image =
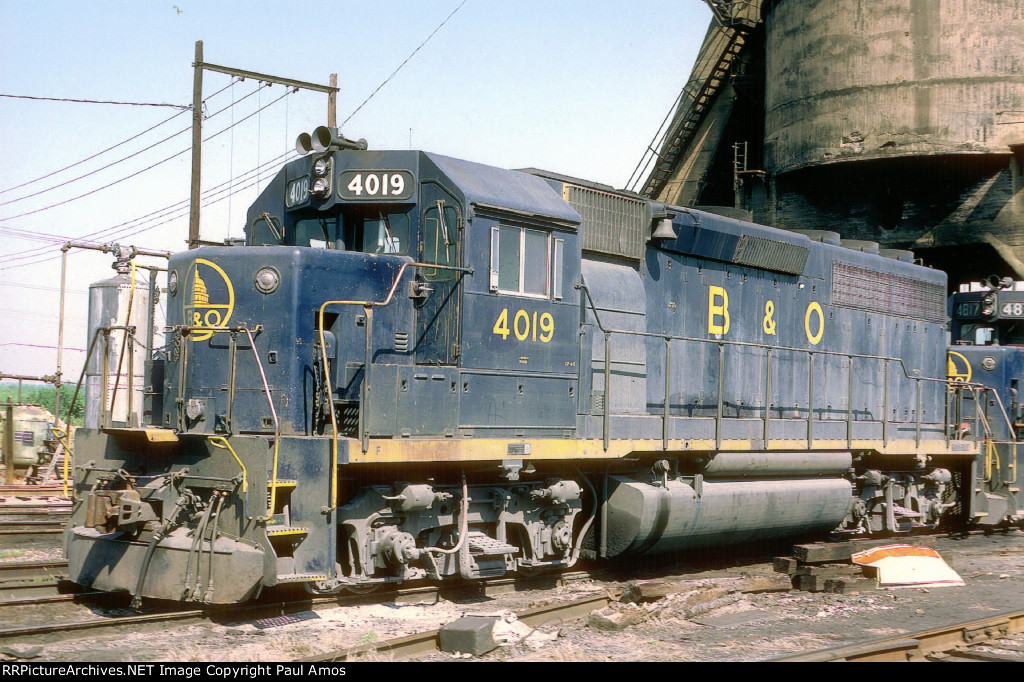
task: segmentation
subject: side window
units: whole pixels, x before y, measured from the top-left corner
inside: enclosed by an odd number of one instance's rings
[[[544,231],[515,226],[499,225],[492,228],[491,238],[490,287],[491,291],[534,297],[548,297],[551,292],[551,235]]]
[[[423,237],[423,262],[449,266],[457,266],[459,261],[458,256],[458,210],[439,201],[436,205],[427,209],[424,214]],[[432,281],[447,281],[455,278],[456,272],[452,270],[424,268],[423,273],[426,278]]]
[[[315,248],[333,248],[334,219],[319,218],[303,219],[296,221],[294,229],[294,236],[293,241],[296,246],[307,246]]]
[[[283,226],[280,219],[276,216],[271,216],[267,213],[263,212],[254,220],[251,230],[251,245],[279,245],[283,242],[284,236]]]

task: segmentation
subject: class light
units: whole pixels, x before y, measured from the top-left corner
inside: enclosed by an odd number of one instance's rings
[[[994,293],[988,293],[983,296],[981,300],[981,315],[985,317],[991,317],[995,315],[996,309],[996,297]]]

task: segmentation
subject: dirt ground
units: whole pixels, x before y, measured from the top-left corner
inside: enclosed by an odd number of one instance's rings
[[[972,535],[962,539],[938,538],[934,547],[967,583],[963,587],[871,589],[852,594],[832,594],[795,591],[748,594],[730,592],[717,598],[697,614],[679,598],[670,597],[646,606],[639,622],[615,633],[588,626],[588,620],[540,625],[537,635],[473,659],[444,653],[425,657],[423,661],[756,661],[865,641],[893,634],[912,633],[961,621],[982,619],[999,613],[1024,609],[1024,533],[1015,531],[992,536]],[[288,660],[437,628],[462,616],[506,613],[556,598],[567,598],[606,589],[611,585],[595,580],[559,588],[556,592],[515,592],[475,601],[424,604],[388,603],[319,610],[295,617],[181,627],[170,625],[165,631],[112,636],[68,637],[42,644],[3,641],[0,657],[11,660],[39,645],[34,661],[63,662],[127,661],[131,662],[270,661]],[[636,578],[728,583],[741,576],[775,576],[768,555],[743,566],[711,567],[672,563],[637,567]],[[366,660],[389,661],[387,653],[369,655]],[[9,626],[17,625],[19,616],[5,614]],[[40,619],[39,612],[20,616],[23,621]],[[93,617],[84,607],[80,617]]]

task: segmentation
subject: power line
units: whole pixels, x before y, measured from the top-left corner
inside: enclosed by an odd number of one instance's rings
[[[131,174],[79,195],[36,209],[5,218],[5,220],[11,220],[45,211],[91,195],[130,179],[161,165],[185,153],[189,152],[191,148],[186,148],[164,159]],[[233,127],[252,117],[291,94],[291,92],[287,91],[281,96],[264,106],[258,109],[236,123],[204,139],[203,142],[208,142]]]
[[[135,135],[92,155],[58,170],[50,172],[26,182],[20,184],[0,191],[0,195],[35,183],[39,181],[53,176],[82,164],[140,137],[185,113],[186,112],[182,111],[177,113],[155,125]]]
[[[178,105],[166,103],[149,103],[97,100],[76,99],[18,95],[4,94],[0,94],[1,97],[21,99],[75,103],[139,106],[168,107],[185,110],[190,110],[192,105]]]
[[[88,235],[94,238],[100,234],[105,233],[104,240],[115,239],[122,239],[138,235],[188,216],[188,199],[147,215],[110,228]],[[55,260],[61,256],[46,253],[45,247],[41,247],[34,253],[6,259],[0,270],[11,270]],[[172,215],[164,220],[140,229],[132,231],[111,232],[116,228],[141,220],[149,216],[156,216],[152,219],[162,218],[179,210],[179,215]],[[260,180],[258,179],[244,186],[236,188],[228,194],[215,199],[203,202],[203,207],[211,206],[224,200],[233,195],[256,186]],[[263,166],[270,165],[290,156],[298,155],[293,149],[267,162]],[[223,188],[216,191],[208,190],[206,194],[207,199],[213,196],[224,192],[223,186],[228,184],[227,181],[216,187]],[[251,176],[260,169],[252,169],[239,177]],[[76,241],[83,241],[90,242],[88,238],[77,238]],[[28,262],[11,263],[18,260],[30,260]],[[70,255],[77,255],[77,251]]]
[[[405,60],[399,66],[387,79],[383,82],[346,118],[341,127],[348,123],[368,101],[378,93],[412,58],[461,8],[469,0],[463,0],[463,2],[450,13]]]
[[[13,199],[0,203],[3,206],[34,197],[56,189],[64,188],[73,183],[93,175],[144,153],[190,130],[190,127],[186,127],[144,148],[101,167],[79,176],[59,183],[47,188]],[[212,118],[230,107],[226,107],[207,117]],[[239,103],[259,90],[259,89],[242,98]]]
[[[129,231],[150,221],[163,218],[177,211],[187,210],[190,200],[186,198],[175,203],[129,220],[79,237],[74,237],[75,241],[106,240],[136,235],[155,227],[166,224],[181,217],[181,215],[174,216],[141,230]],[[233,194],[249,188],[251,184],[236,190],[231,186],[234,181],[243,180],[288,157],[298,155],[293,149],[257,167],[244,172],[236,178],[232,178],[204,191],[203,198],[207,200],[228,190]],[[55,256],[48,253],[50,247],[44,246],[17,252],[4,259],[4,269],[54,260]],[[31,235],[23,238],[34,238],[38,240],[47,240],[45,237],[16,228],[8,227],[8,229]],[[45,259],[12,266],[13,262],[40,257],[45,255]],[[63,243],[71,239],[58,236],[48,240],[53,243]],[[211,205],[216,201],[204,203],[204,205]],[[0,230],[6,229],[0,224]]]

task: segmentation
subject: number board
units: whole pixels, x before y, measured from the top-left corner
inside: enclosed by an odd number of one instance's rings
[[[957,303],[955,310],[955,317],[960,318],[973,318],[979,316],[980,306],[980,302],[976,301]]]
[[[309,176],[304,176],[289,182],[286,190],[285,203],[287,208],[291,208],[295,206],[306,202],[309,197]]]
[[[999,307],[1001,317],[1008,318],[1024,318],[1024,301],[1017,301],[1015,302],[1002,302]]]
[[[408,200],[413,196],[415,189],[415,178],[411,172],[403,170],[347,170],[340,173],[338,187],[338,194],[341,199],[361,201],[397,201]]]

